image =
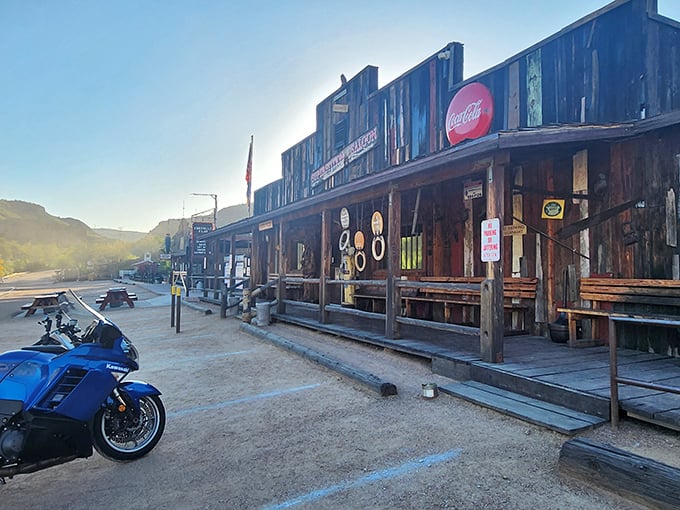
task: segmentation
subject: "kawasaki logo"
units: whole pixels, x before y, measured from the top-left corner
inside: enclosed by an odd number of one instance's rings
[[[106,369],[113,371],[128,373],[131,370],[128,368],[123,366],[115,365],[108,363],[106,365]]]

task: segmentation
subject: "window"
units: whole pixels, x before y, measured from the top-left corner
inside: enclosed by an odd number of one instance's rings
[[[296,244],[296,262],[295,269],[298,270],[302,270],[303,264],[303,256],[305,248],[305,247],[304,243],[298,242]]]
[[[419,224],[416,231],[413,235],[410,230],[410,229],[406,231],[402,230],[401,243],[401,270],[419,270],[423,269],[423,253],[422,228]]]
[[[334,150],[338,151],[343,148],[348,144],[349,128],[349,123],[347,118],[345,115],[341,120],[334,124]]]

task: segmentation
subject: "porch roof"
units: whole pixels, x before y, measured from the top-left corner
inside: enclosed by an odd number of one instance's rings
[[[562,125],[497,132],[450,148],[441,152],[405,163],[310,197],[291,203],[272,211],[227,225],[198,238],[205,239],[250,232],[262,222],[289,216],[311,215],[319,212],[324,208],[333,208],[347,202],[347,198],[360,192],[376,191],[422,172],[471,160],[481,161],[492,158],[499,152],[536,147],[545,147],[590,142],[608,142],[636,136],[653,130],[680,124],[680,110],[648,119],[608,125]]]

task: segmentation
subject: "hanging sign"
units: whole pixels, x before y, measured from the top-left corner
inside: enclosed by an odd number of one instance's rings
[[[354,236],[354,245],[357,250],[363,250],[365,245],[365,239],[363,234],[361,231],[357,231]]]
[[[384,223],[383,221],[383,217],[380,211],[375,211],[372,216],[371,224],[372,232],[377,236],[382,234],[383,230]]]
[[[341,225],[343,229],[348,229],[350,224],[350,221],[349,212],[347,208],[343,207],[340,212],[340,219]]]
[[[541,219],[563,219],[565,199],[545,199],[543,203]]]
[[[527,228],[525,224],[519,223],[515,223],[511,225],[504,225],[503,230],[503,236],[523,235],[527,235]]]
[[[484,262],[495,262],[500,260],[501,238],[500,220],[497,218],[482,220],[481,229],[481,260]]]
[[[259,223],[258,228],[259,231],[263,231],[268,230],[273,228],[273,222],[272,220],[268,220],[263,222]]]
[[[464,183],[464,199],[469,200],[483,197],[483,184],[481,180],[474,181],[468,181]]]
[[[480,83],[472,83],[460,89],[452,99],[446,114],[446,128],[447,136],[451,144],[455,145],[467,139],[476,139],[488,133],[493,117],[493,99],[489,90]]]
[[[207,251],[206,246],[206,240],[198,240],[198,237],[212,231],[213,227],[212,223],[200,222],[192,222],[193,239],[193,255],[206,255]]]

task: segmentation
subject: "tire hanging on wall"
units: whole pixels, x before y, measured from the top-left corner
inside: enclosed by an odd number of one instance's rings
[[[385,241],[383,236],[379,235],[374,238],[372,242],[372,253],[375,260],[379,261],[383,259],[385,252]],[[380,244],[380,250],[378,253],[376,246]]]
[[[350,233],[349,229],[345,229],[342,233],[339,239],[339,248],[341,252],[345,251],[348,248],[350,239]]]
[[[365,268],[366,264],[366,258],[365,254],[363,250],[359,250],[355,252],[354,260],[355,266],[358,272],[362,272]]]

